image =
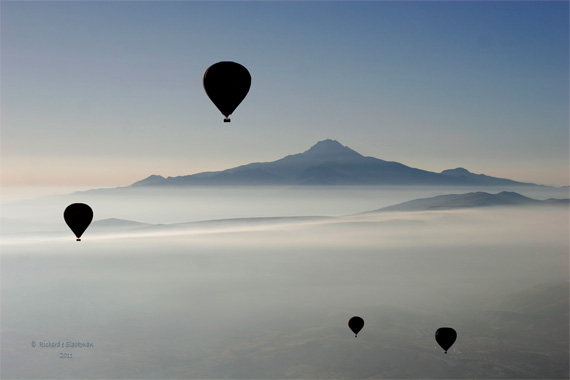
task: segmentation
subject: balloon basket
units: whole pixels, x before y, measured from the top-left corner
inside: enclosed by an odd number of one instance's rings
[[[79,238],[77,238],[76,241],[81,241],[81,239]]]
[[[230,118],[224,118],[224,122],[226,123],[227,122],[231,122]]]

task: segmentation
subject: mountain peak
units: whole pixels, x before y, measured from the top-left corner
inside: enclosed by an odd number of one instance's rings
[[[206,172],[190,175],[165,178],[159,175],[152,175],[131,185],[135,187],[140,186],[162,186],[227,185],[371,185],[413,185],[500,186],[534,185],[473,173],[460,167],[437,173],[409,167],[400,163],[387,161],[372,157],[366,157],[333,139],[326,139],[318,142],[303,153],[296,153],[271,162],[256,162],[216,172]]]
[[[473,174],[466,169],[461,167],[457,167],[459,168],[445,170],[441,172],[441,174],[446,175],[457,176],[462,175],[466,175]]]
[[[360,154],[346,146],[344,146],[337,141],[331,139],[327,139],[318,142],[314,145],[308,150],[303,153],[304,155],[323,156],[336,155],[334,156],[342,155],[361,156]]]

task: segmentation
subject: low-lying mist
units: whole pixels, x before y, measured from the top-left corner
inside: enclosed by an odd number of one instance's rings
[[[563,378],[568,376],[568,311],[569,229],[568,208],[528,208],[522,207],[420,212],[394,212],[341,216],[331,213],[322,218],[257,219],[244,217],[248,210],[241,210],[243,219],[176,225],[89,229],[78,243],[69,231],[20,233],[2,240],[2,378],[476,378]],[[445,326],[456,328],[459,338],[446,356],[434,340],[435,329]],[[346,322],[355,314],[364,318],[365,326],[355,339]],[[39,347],[43,343],[91,342],[92,348]],[[369,200],[350,204],[354,213],[383,206],[367,207]],[[301,215],[300,209],[290,210],[291,215]],[[72,358],[60,358],[60,354],[72,354]],[[251,217],[260,215],[251,209]]]
[[[89,204],[94,212],[94,220],[116,218],[156,224],[161,223],[166,224],[232,218],[303,216],[339,216],[374,210],[409,200],[446,194],[459,194],[471,191],[483,191],[494,193],[505,190],[516,191],[523,195],[537,199],[558,198],[568,198],[568,189],[531,187],[497,188],[481,188],[471,189],[463,187],[453,188],[430,187],[360,186],[323,186],[278,187],[268,186],[245,187],[199,187],[163,188],[123,188],[76,192],[65,195],[48,196],[23,201],[2,203],[2,217],[15,220],[45,224],[63,224],[62,213],[69,204],[78,202]]]

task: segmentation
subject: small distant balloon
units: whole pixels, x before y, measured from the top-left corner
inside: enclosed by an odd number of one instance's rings
[[[452,328],[448,327],[442,327],[437,330],[435,334],[435,338],[437,342],[444,350],[447,355],[447,351],[454,343],[456,341],[457,335],[456,331]]]
[[[228,61],[224,61],[213,64],[205,72],[203,78],[203,85],[206,93],[210,99],[225,117],[224,122],[230,122],[229,117],[248,94],[251,84],[251,76],[248,70],[240,64]]]
[[[353,316],[355,317],[350,318],[348,322],[348,325],[351,330],[355,333],[355,337],[357,337],[357,335],[362,329],[364,325],[364,322],[362,318],[357,316]]]
[[[75,235],[77,241],[81,241],[81,237],[82,235],[90,224],[93,218],[93,213],[92,209],[88,205],[81,203],[75,203],[70,205],[65,209],[64,214],[64,219],[66,223]]]

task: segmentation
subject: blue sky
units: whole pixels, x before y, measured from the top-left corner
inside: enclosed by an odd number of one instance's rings
[[[2,185],[124,186],[152,174],[172,176],[227,168],[255,161],[269,161],[302,151],[322,139],[333,138],[361,153],[433,171],[462,166],[474,172],[545,184],[568,185],[569,159],[568,91],[569,47],[568,2],[116,2],[1,2]],[[237,61],[248,68],[252,76],[251,91],[227,124],[202,90],[202,75],[208,66],[221,60]]]

